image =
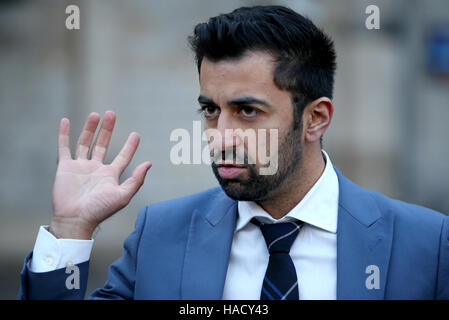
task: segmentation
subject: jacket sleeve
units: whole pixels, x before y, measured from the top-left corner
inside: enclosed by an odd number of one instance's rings
[[[145,224],[146,218],[146,212],[148,207],[144,207],[139,214],[135,224],[135,230],[125,239],[124,246],[124,251],[121,257],[109,267],[108,278],[103,287],[95,290],[89,295],[88,299],[106,299],[117,300],[124,299],[131,300],[134,296],[134,290],[136,275],[137,258],[140,241]]]
[[[440,241],[438,275],[437,279],[436,298],[448,300],[449,298],[449,216],[445,216],[443,223]]]
[[[21,282],[18,295],[18,299],[25,300],[56,300],[63,299],[68,300],[83,299],[86,291],[89,264],[89,260],[74,266],[77,268],[62,268],[52,271],[39,273],[31,271],[28,263],[32,257],[33,252],[31,251],[25,259],[23,268],[21,272]]]
[[[89,261],[74,265],[78,268],[63,268],[48,272],[37,273],[31,271],[28,264],[33,255],[32,250],[25,259],[23,268],[21,274],[21,283],[18,295],[18,299],[27,300],[35,300],[84,299],[87,287],[89,266]],[[121,257],[110,266],[107,280],[104,287],[93,291],[88,297],[88,299],[133,299],[134,293],[135,276],[137,260],[137,253],[142,232],[145,224],[147,207],[144,207],[140,212],[135,223],[135,230],[125,239],[124,246],[124,251]],[[78,277],[78,286],[74,285],[76,282],[73,277]]]

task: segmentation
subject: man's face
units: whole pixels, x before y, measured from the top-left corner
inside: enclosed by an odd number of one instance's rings
[[[294,131],[294,114],[291,99],[291,93],[278,88],[273,81],[273,75],[275,64],[271,55],[261,52],[249,52],[239,59],[213,62],[204,57],[201,65],[200,76],[200,96],[199,101],[204,113],[204,125],[207,135],[213,129],[220,134],[220,138],[213,136],[209,143],[211,153],[219,156],[212,159],[212,169],[220,184],[228,196],[236,200],[255,201],[261,201],[269,199],[281,188],[287,179],[297,167],[301,159],[301,147],[302,125]],[[276,171],[270,174],[261,174],[261,169],[269,166],[266,161],[262,161],[261,151],[267,155],[276,156],[277,162]],[[270,130],[277,130],[278,139],[276,139],[277,151],[270,138]],[[244,134],[250,130],[254,130],[256,141]],[[235,158],[235,154],[241,154],[245,160],[244,165]],[[265,144],[260,138],[261,132],[265,137]]]

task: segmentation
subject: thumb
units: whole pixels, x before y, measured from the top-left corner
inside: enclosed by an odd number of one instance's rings
[[[132,174],[132,176],[123,182],[120,186],[126,193],[127,194],[129,198],[127,200],[129,201],[135,194],[140,188],[143,184],[146,176],[146,174],[151,167],[152,165],[153,164],[149,161],[143,163],[136,167]]]

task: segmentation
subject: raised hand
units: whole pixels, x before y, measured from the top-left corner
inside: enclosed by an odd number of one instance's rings
[[[58,141],[58,164],[53,191],[52,203],[53,207],[53,216],[50,226],[49,231],[58,238],[90,239],[97,225],[127,205],[131,199],[143,184],[147,172],[151,166],[151,162],[145,162],[136,167],[130,178],[119,184],[119,178],[130,162],[138,146],[141,137],[135,132],[131,133],[121,151],[110,164],[103,164],[110,141],[116,118],[114,112],[108,110],[105,115],[95,142],[90,149],[95,132],[101,117],[96,113],[91,113],[87,119],[77,144],[75,157],[72,159],[69,142],[70,121],[64,117],[60,123]]]

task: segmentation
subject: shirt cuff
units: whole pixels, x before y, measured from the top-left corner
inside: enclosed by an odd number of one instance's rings
[[[47,272],[66,267],[71,264],[76,265],[89,260],[93,245],[94,240],[66,239],[58,239],[48,231],[48,226],[41,226],[36,240],[30,265],[30,270],[37,273],[42,272]]]

